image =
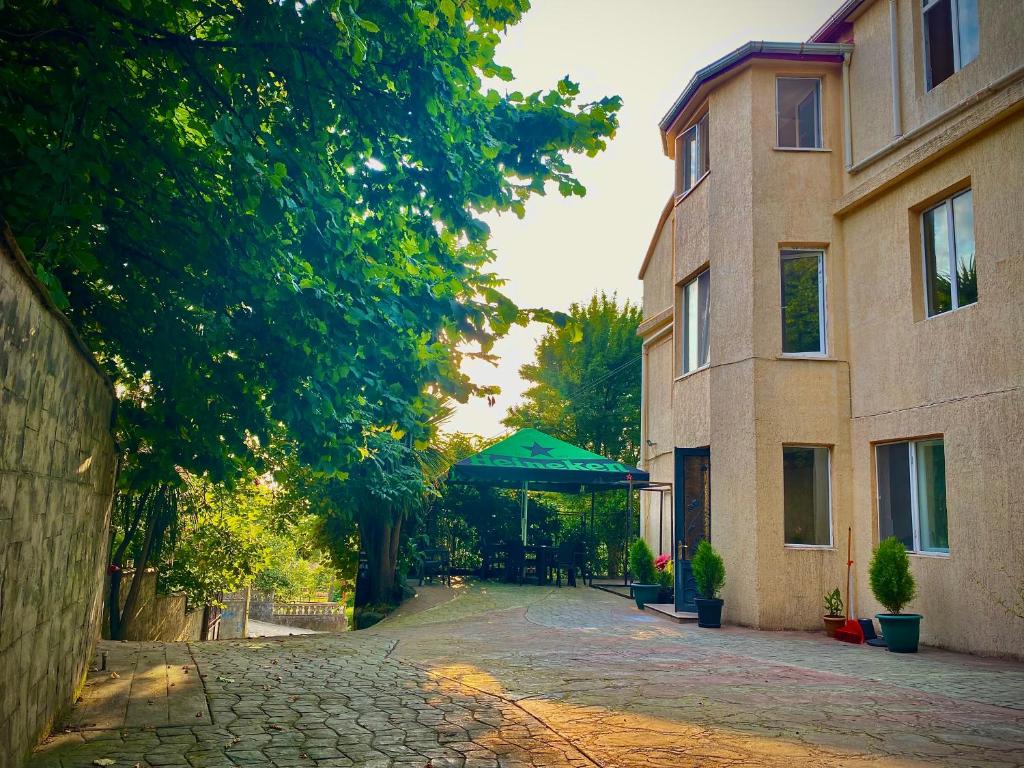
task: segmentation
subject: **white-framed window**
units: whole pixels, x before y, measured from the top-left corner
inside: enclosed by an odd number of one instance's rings
[[[708,365],[709,359],[709,308],[710,270],[706,269],[697,276],[682,286],[682,320],[681,325],[682,347],[681,351],[682,373],[686,374]]]
[[[783,446],[784,527],[785,545],[828,547],[832,546],[831,485],[830,476],[830,451],[826,446]]]
[[[955,195],[924,211],[921,216],[922,242],[927,317],[930,317],[977,302],[978,297],[973,218],[973,192],[969,189]]]
[[[978,6],[977,0],[922,0],[922,11],[924,42],[925,82],[927,90],[931,90],[977,57],[979,49]]]
[[[709,170],[710,155],[709,150],[709,131],[708,114],[705,114],[698,122],[677,137],[676,167],[677,169],[676,194],[683,194],[695,186]]]
[[[941,438],[924,439],[876,445],[876,473],[880,540],[894,535],[903,542],[908,551],[944,554],[949,552],[945,470],[944,444]]]
[[[783,148],[822,149],[821,110],[821,78],[793,77],[781,77],[776,78],[777,92],[776,106],[777,126],[777,146]]]
[[[780,251],[781,293],[782,352],[786,354],[807,355],[824,355],[826,351],[826,321],[824,251],[792,249]]]

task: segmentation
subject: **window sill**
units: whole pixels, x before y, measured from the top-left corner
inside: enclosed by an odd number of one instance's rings
[[[784,545],[784,549],[799,550],[836,551],[835,545],[809,545],[785,543]]]
[[[699,187],[704,180],[709,176],[711,170],[708,170],[687,190],[678,194],[675,196],[673,205],[674,207],[678,205]]]
[[[823,153],[831,153],[832,149],[822,147],[818,148],[812,147],[786,147],[774,146],[772,150],[782,152],[800,152]]]
[[[696,374],[709,369],[710,367],[710,362],[698,368],[683,374],[674,378],[674,382],[678,382],[691,377]]]
[[[964,305],[932,315],[926,315],[923,319],[924,321],[935,320],[950,316],[977,306],[979,302],[977,301]]]
[[[835,359],[826,353],[781,353],[775,358],[779,360],[800,360],[835,361]]]
[[[950,552],[938,552],[916,551],[908,551],[907,554],[911,557],[917,557],[929,559],[950,559]]]

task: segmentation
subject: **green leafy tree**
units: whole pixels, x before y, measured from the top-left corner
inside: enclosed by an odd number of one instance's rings
[[[616,128],[617,97],[578,105],[578,87],[567,78],[550,91],[525,94],[483,87],[484,79],[512,80],[512,73],[494,61],[500,33],[527,11],[526,0],[469,0],[424,7],[397,0],[224,3],[219,0],[24,0],[0,5],[0,207],[45,285],[113,376],[120,394],[117,437],[125,452],[118,504],[121,542],[142,569],[161,547],[161,537],[174,529],[182,472],[228,484],[249,468],[269,469],[259,448],[283,424],[303,463],[325,477],[342,478],[360,464],[367,431],[386,424],[409,430],[430,416],[430,389],[462,399],[477,390],[458,368],[467,343],[481,356],[515,322],[556,319],[551,313],[521,311],[500,292],[501,281],[485,269],[492,257],[481,215],[495,210],[523,214],[525,201],[551,183],[564,196],[585,193],[567,159],[569,153],[597,154]]]
[[[699,543],[691,562],[692,573],[698,594],[705,599],[716,599],[725,583],[725,570],[723,558],[706,539],[702,539]]]
[[[586,305],[573,304],[569,311],[570,322],[561,328],[552,328],[542,338],[535,353],[535,361],[521,367],[521,376],[532,385],[525,391],[523,404],[510,410],[503,423],[512,428],[534,427],[558,438],[634,466],[639,458],[639,442],[642,342],[635,332],[642,318],[640,309],[627,301],[620,307],[615,296],[595,295]],[[627,534],[623,502],[619,494],[600,494],[595,503],[595,535],[604,546],[602,561],[609,575],[616,575],[622,562]],[[590,498],[566,498],[562,503],[573,519],[589,508]]]
[[[890,537],[880,542],[873,555],[869,567],[869,582],[873,595],[886,609],[891,614],[899,614],[906,605],[916,597],[916,583],[910,568],[909,558],[903,543],[897,537]]]
[[[657,575],[654,556],[645,540],[637,537],[631,544],[629,554],[629,568],[635,583],[648,585],[657,583]]]

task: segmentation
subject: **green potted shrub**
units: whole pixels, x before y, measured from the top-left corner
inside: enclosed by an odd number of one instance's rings
[[[629,569],[633,577],[632,592],[635,601],[638,608],[642,609],[646,603],[653,603],[657,601],[660,585],[658,584],[654,558],[652,551],[643,539],[639,538],[632,543],[629,553]]]
[[[918,649],[921,614],[902,614],[902,609],[916,596],[916,584],[910,569],[909,559],[903,543],[895,537],[890,537],[881,542],[872,557],[869,568],[870,587],[877,601],[889,612],[876,614],[889,650],[898,653],[915,653]]]
[[[839,588],[837,587],[830,592],[825,594],[824,601],[825,612],[823,619],[825,630],[829,637],[835,637],[836,629],[843,626],[845,622],[845,617],[843,614],[844,605]]]
[[[723,602],[718,596],[725,582],[725,569],[723,560],[707,540],[701,540],[691,561],[692,574],[699,597],[695,599],[698,616],[698,626],[712,628],[720,627]]]

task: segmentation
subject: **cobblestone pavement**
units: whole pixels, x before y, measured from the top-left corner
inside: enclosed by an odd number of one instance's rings
[[[193,644],[190,649],[204,678],[213,723],[64,733],[41,747],[31,766],[88,766],[106,757],[117,766],[398,766],[484,768],[504,766],[1024,766],[1024,665],[924,649],[916,657],[834,642],[811,633],[765,633],[741,629],[703,630],[639,612],[623,599],[594,590],[474,584],[420,601],[420,610],[405,610],[377,627],[358,633]]]

